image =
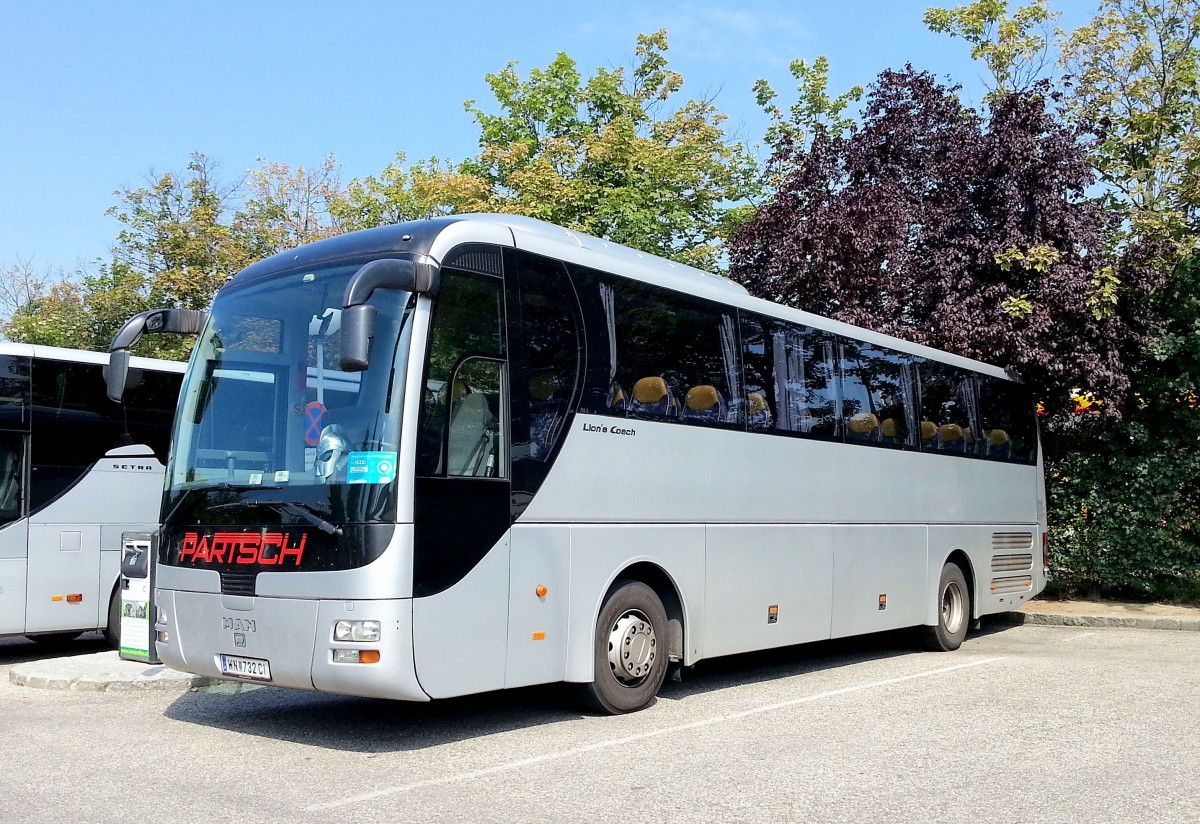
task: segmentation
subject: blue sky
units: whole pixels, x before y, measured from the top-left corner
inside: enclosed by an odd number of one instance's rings
[[[794,84],[786,68],[792,59],[827,55],[831,62],[831,91],[871,82],[881,70],[910,63],[961,83],[969,100],[982,96],[981,66],[970,61],[966,44],[925,31],[920,17],[933,0],[677,2],[457,2],[251,2],[163,3],[8,0],[0,26],[0,269],[31,258],[36,269],[75,267],[106,256],[120,225],[105,213],[120,185],[139,185],[151,169],[160,172],[184,169],[191,151],[202,151],[220,163],[222,177],[235,179],[262,159],[314,167],[331,151],[342,166],[342,180],[378,173],[401,150],[412,160],[432,156],[459,160],[474,153],[479,129],[463,109],[465,99],[495,109],[483,76],[517,60],[522,76],[566,51],[587,77],[596,67],[630,65],[637,33],[668,29],[671,67],[683,75],[688,98],[718,93],[717,104],[748,143],[760,141],[766,124],[750,89],[756,78],[767,78],[787,103]],[[1087,20],[1096,2],[1059,0],[1063,27],[1072,28]]]

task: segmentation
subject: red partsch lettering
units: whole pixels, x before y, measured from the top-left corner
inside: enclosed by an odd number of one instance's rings
[[[184,535],[181,545],[179,560],[210,564],[215,563],[245,565],[256,565],[274,566],[283,564],[290,560],[296,568],[301,565],[307,538],[307,534],[301,534],[297,543],[289,544],[289,538],[294,537],[284,533],[242,533],[222,532],[214,533],[211,537],[189,532]]]

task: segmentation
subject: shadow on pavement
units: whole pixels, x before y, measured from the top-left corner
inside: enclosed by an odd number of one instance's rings
[[[331,695],[225,682],[181,695],[164,713],[172,720],[331,749],[364,753],[379,753],[418,750],[501,733],[584,718],[571,685],[560,684],[501,691],[424,703],[416,703]],[[684,672],[682,682],[664,683],[658,700],[671,702],[697,695],[867,662],[920,654],[912,631],[897,631],[815,643],[707,660]],[[983,635],[1013,629],[1012,624],[984,623]]]
[[[72,640],[58,640],[48,643],[37,643],[21,636],[0,638],[0,666],[16,665],[29,662],[93,654],[111,649],[100,632],[87,632]]]

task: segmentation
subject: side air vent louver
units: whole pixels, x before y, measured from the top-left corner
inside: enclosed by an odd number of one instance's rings
[[[503,272],[500,253],[494,247],[478,244],[466,244],[455,249],[446,259],[442,266],[449,268],[455,268],[488,275],[500,276]]]
[[[1032,567],[1033,559],[1032,553],[1020,553],[1018,554],[1004,554],[994,555],[991,562],[991,570],[994,572],[1007,572],[1027,570]]]
[[[222,572],[220,576],[221,584],[221,594],[228,595],[254,596],[257,573],[237,572]]]
[[[992,547],[994,552],[1000,553],[1021,550],[1033,550],[1033,532],[997,532],[992,535]]]
[[[1032,581],[1030,576],[1016,576],[1008,577],[994,578],[991,583],[991,592],[994,594],[1002,594],[1029,591],[1032,587]]]

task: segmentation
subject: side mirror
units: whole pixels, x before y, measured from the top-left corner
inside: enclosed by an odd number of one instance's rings
[[[339,365],[342,370],[351,372],[362,371],[369,366],[371,345],[375,332],[377,311],[367,303],[376,290],[385,289],[413,293],[427,293],[436,290],[439,271],[436,263],[425,256],[415,261],[404,259],[378,259],[363,265],[351,278],[344,293],[341,326]]]
[[[199,334],[209,314],[203,310],[181,309],[159,309],[140,313],[130,318],[115,335],[110,347],[110,358],[105,373],[107,395],[114,403],[122,400],[129,371],[130,349],[145,334]]]

